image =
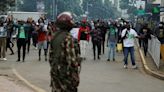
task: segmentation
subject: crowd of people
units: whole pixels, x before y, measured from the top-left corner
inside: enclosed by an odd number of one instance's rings
[[[13,34],[16,34],[16,43],[18,55],[17,62],[25,62],[26,53],[30,53],[31,41],[36,50],[38,48],[38,61],[41,61],[42,57],[42,48],[44,51],[44,60],[47,61],[48,59],[48,51],[49,53],[49,60],[51,68],[51,82],[52,92],[77,92],[77,87],[79,83],[79,68],[81,65],[81,61],[87,59],[86,54],[87,56],[87,47],[89,42],[92,41],[93,56],[93,60],[100,60],[102,54],[106,54],[105,51],[107,51],[107,55],[106,61],[116,61],[116,52],[118,51],[117,47],[118,43],[122,45],[122,50],[124,57],[123,62],[124,60],[124,68],[127,69],[128,67],[128,54],[130,53],[131,58],[132,68],[137,69],[137,66],[135,60],[134,49],[135,43],[135,39],[138,38],[139,44],[141,48],[143,46],[145,56],[147,55],[148,47],[148,40],[151,39],[151,34],[158,38],[162,46],[164,43],[164,23],[160,22],[158,27],[156,27],[154,32],[149,28],[147,23],[142,24],[138,31],[133,25],[134,23],[122,19],[118,21],[119,20],[108,20],[106,21],[101,19],[88,21],[89,20],[84,19],[73,24],[73,19],[70,13],[61,13],[57,18],[56,22],[51,21],[47,21],[45,17],[40,17],[36,23],[32,18],[28,18],[27,21],[21,20],[16,20],[11,16],[6,17],[8,19],[0,18],[0,58],[5,61],[7,60],[6,56],[6,52],[9,47],[11,54],[9,55],[14,55],[13,47],[15,46],[14,42]],[[23,52],[21,56],[21,47]],[[105,46],[107,46],[108,50],[105,49]],[[164,57],[162,54],[161,57]],[[21,58],[22,55],[22,60]]]
[[[22,61],[24,62],[25,60],[26,53],[30,53],[31,41],[36,50],[37,48],[38,50],[38,59],[40,62],[41,58],[41,51],[42,47],[44,49],[45,61],[47,61],[47,52],[49,45],[49,44],[51,37],[50,37],[52,29],[53,30],[55,30],[53,26],[53,22],[49,22],[48,24],[44,23],[47,21],[42,17],[39,18],[37,22],[33,21],[33,19],[29,17],[27,20],[28,21],[22,20],[14,20],[14,19],[11,15],[6,18],[6,20],[3,16],[0,20],[0,44],[1,52],[0,57],[1,55],[1,60],[7,60],[6,55],[7,49],[9,48],[11,52],[10,56],[15,54],[13,50],[13,48],[15,45],[14,41],[16,41],[16,43],[18,54],[17,62]],[[21,47],[23,52],[22,55],[22,60],[21,57]],[[13,36],[16,35],[16,37]]]

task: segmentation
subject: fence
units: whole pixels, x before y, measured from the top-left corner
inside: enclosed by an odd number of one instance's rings
[[[155,36],[151,35],[151,38],[153,39],[149,40],[148,45],[148,51],[152,57],[154,62],[155,62],[156,65],[159,70],[160,64],[160,48],[161,44],[157,38]]]

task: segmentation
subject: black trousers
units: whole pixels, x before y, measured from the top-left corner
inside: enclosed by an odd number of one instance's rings
[[[143,40],[141,39],[138,40],[139,44],[140,48],[141,48],[143,44]]]
[[[19,38],[18,37],[17,42],[18,56],[18,61],[20,61],[21,47],[23,48],[23,62],[25,60],[26,48],[26,40],[23,38]]]
[[[37,33],[33,33],[32,36],[33,46],[36,47],[38,41],[37,37],[38,39],[38,34]]]
[[[29,53],[31,42],[31,38],[28,38],[27,43],[27,52]]]
[[[143,41],[142,43],[143,45],[145,57],[147,55],[148,47],[148,41]]]
[[[9,48],[11,52],[11,54],[14,54],[13,50],[10,44],[10,43],[14,44],[11,42],[11,38],[7,38],[6,47],[6,52],[8,47]]]
[[[96,47],[97,49],[97,55],[98,59],[100,54],[101,54],[101,43],[100,42],[96,42],[92,41],[93,45],[93,50],[94,58],[95,60],[96,52]]]

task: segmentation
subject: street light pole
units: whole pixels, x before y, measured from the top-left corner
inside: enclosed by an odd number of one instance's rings
[[[18,6],[17,3],[18,5],[18,1],[16,0],[15,0],[15,11],[18,11]]]
[[[87,16],[89,12],[88,9],[88,5],[89,5],[87,1]]]
[[[53,0],[52,5],[52,16],[53,18],[51,19],[55,20],[55,0]]]
[[[86,14],[88,18],[89,12],[89,6],[92,6],[92,4],[89,4],[88,1],[86,7],[87,5],[86,9],[87,7],[86,12]]]
[[[56,13],[55,12],[56,16],[57,18],[58,10],[58,0],[56,0],[55,7],[56,11],[55,9]]]

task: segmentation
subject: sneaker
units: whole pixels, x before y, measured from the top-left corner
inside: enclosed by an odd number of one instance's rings
[[[20,62],[20,59],[19,59],[15,62]]]
[[[100,57],[98,56],[99,61],[100,59]]]
[[[5,58],[1,59],[4,61],[7,61],[7,59]]]
[[[137,69],[137,66],[135,65],[132,66],[133,69]]]
[[[95,60],[96,60],[95,56],[94,59]]]
[[[39,61],[41,61],[41,58],[39,56]]]
[[[46,56],[45,61],[47,61],[47,57]]]
[[[9,54],[12,55],[14,55],[14,53]]]
[[[110,59],[107,59],[107,61],[110,61]]]
[[[124,69],[127,69],[128,68],[127,65],[124,65]]]

